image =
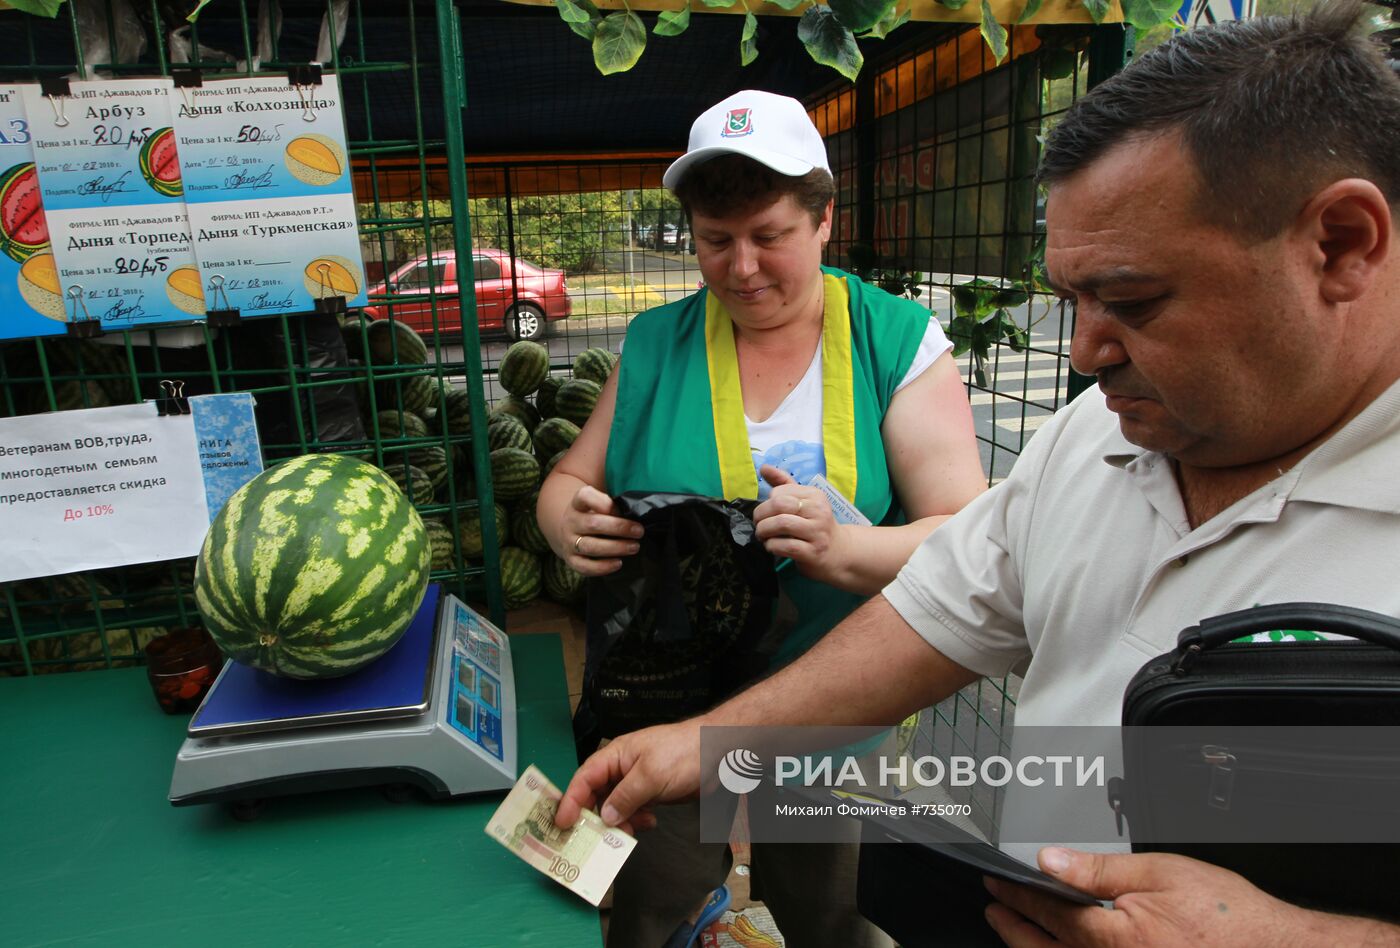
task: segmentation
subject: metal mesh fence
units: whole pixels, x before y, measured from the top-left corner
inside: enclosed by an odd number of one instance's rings
[[[345,39],[332,60],[345,88],[370,307],[340,327],[297,316],[272,317],[227,331],[185,330],[187,346],[170,346],[160,332],[122,333],[97,341],[24,341],[0,346],[0,411],[8,415],[122,403],[155,396],[159,378],[182,377],[189,391],[255,391],[268,461],[309,451],[339,450],[388,465],[433,455],[447,467],[447,481],[421,509],[453,532],[492,500],[485,439],[444,429],[418,438],[406,432],[402,412],[428,392],[429,410],[446,412],[451,392],[466,392],[479,419],[505,397],[495,374],[513,339],[536,339],[548,349],[551,375],[566,379],[577,356],[591,347],[621,352],[628,322],[639,311],[692,294],[702,280],[684,214],[659,181],[670,156],[540,161],[469,159],[454,188],[450,144],[426,136],[421,101],[438,102],[454,65],[438,63],[443,24],[424,22],[421,5],[352,5]],[[826,140],[839,192],[827,261],[924,303],[954,339],[989,483],[1002,480],[1037,427],[1083,387],[1067,366],[1072,315],[1034,279],[1043,253],[1043,202],[1032,183],[1039,139],[1090,82],[1122,65],[1122,40],[1097,46],[1105,33],[1078,27],[1013,28],[1006,61],[995,64],[975,28],[950,32],[877,64],[860,82],[810,99],[807,104]],[[5,584],[0,621],[0,673],[26,673],[131,660],[158,629],[194,622],[188,560]],[[979,683],[924,714],[904,729],[916,752],[990,753],[1010,736],[1018,681],[1014,678]],[[476,559],[454,546],[452,565],[433,577],[500,607],[498,543],[492,537]],[[395,356],[378,365],[360,329],[370,319],[385,315],[412,327],[427,346],[425,363]],[[76,24],[68,23],[68,60],[53,60],[56,27],[29,26],[28,61],[0,69],[0,78],[21,79],[74,68]],[[243,54],[216,68],[275,72],[291,60],[273,34],[270,55],[250,69],[262,37],[255,10],[246,7],[235,21]],[[115,66],[112,72],[168,72],[164,55]],[[408,56],[386,61],[374,45],[389,32]],[[973,800],[979,821],[994,822],[997,800]],[[338,359],[317,358],[327,345],[348,338],[350,344]],[[400,117],[383,133],[376,126],[390,112]]]
[[[484,543],[469,559],[462,538],[492,498],[486,439],[472,436],[484,414],[451,426],[446,415],[455,406],[484,402],[476,323],[460,325],[458,291],[436,286],[406,302],[381,285],[365,313],[295,314],[245,320],[231,328],[197,326],[111,333],[94,340],[56,337],[0,344],[0,414],[6,416],[133,403],[159,396],[161,379],[181,379],[186,395],[243,391],[254,392],[265,463],[306,453],[333,451],[362,458],[391,472],[431,471],[433,489],[418,503],[420,513],[449,527],[453,549],[432,576],[459,594],[483,603],[502,622],[499,549],[491,517],[480,528]],[[367,264],[383,260],[387,249],[409,240],[429,254],[452,251],[456,231],[471,232],[463,210],[454,210],[452,174],[434,182],[443,200],[426,203],[389,200],[375,188],[382,162],[392,162],[417,193],[426,192],[430,155],[440,164],[445,142],[429,138],[425,128],[461,128],[450,113],[427,123],[421,102],[445,103],[442,89],[460,81],[461,62],[439,54],[444,20],[454,24],[450,3],[332,4],[271,5],[248,2],[215,5],[194,25],[157,0],[109,0],[105,4],[65,5],[56,20],[13,14],[6,22],[16,28],[0,77],[15,83],[71,73],[95,78],[169,74],[175,65],[189,65],[210,78],[286,74],[288,67],[322,59],[341,82]],[[193,560],[177,560],[0,584],[0,674],[26,674],[104,666],[137,660],[145,643],[166,629],[197,623],[192,594]],[[372,346],[366,328],[373,317],[394,316],[410,302],[427,322],[423,345],[391,334],[387,345]],[[406,422],[408,412],[439,421],[423,430]],[[459,345],[447,349],[433,329],[451,331]]]

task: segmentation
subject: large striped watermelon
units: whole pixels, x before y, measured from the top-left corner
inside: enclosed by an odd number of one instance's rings
[[[305,455],[280,464],[253,479],[236,492],[213,521],[197,562],[194,583],[196,604],[208,630],[225,653],[235,660],[291,679],[345,676],[378,658],[397,641],[419,608],[428,583],[431,553],[423,521],[391,479],[372,466],[342,455]]]
[[[539,343],[523,340],[513,344],[503,357],[499,367],[498,380],[505,391],[518,396],[525,396],[534,392],[548,374],[549,358],[547,349]]]

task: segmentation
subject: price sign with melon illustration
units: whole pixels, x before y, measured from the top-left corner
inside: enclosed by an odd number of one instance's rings
[[[57,271],[55,267],[32,153],[31,136],[18,87],[0,85],[0,339],[24,338],[65,333]]]
[[[202,319],[205,309],[189,227],[171,109],[173,85],[169,78],[70,82],[68,96],[49,98],[35,85],[18,86],[32,143],[38,194],[27,198],[27,177],[15,178],[12,205],[0,202],[9,258],[36,244],[43,230],[47,246],[33,251],[20,263],[19,287],[30,308],[59,325],[74,319],[94,319],[107,331]]]
[[[211,308],[236,309],[243,318],[315,310],[317,300],[343,296],[348,306],[363,306],[367,298],[338,78],[327,74],[319,85],[295,88],[284,78],[205,79],[201,86],[179,90],[175,99],[175,132],[185,193],[204,295]]]

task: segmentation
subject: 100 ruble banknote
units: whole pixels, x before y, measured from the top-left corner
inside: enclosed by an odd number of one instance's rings
[[[584,809],[573,829],[562,830],[554,825],[554,815],[563,794],[533,765],[529,765],[486,826],[487,833],[530,865],[596,906],[636,844],[635,839],[619,830],[606,826],[595,812]]]

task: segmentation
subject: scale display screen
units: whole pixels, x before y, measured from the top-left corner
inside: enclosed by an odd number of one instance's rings
[[[501,712],[501,650],[504,644],[496,630],[482,625],[475,614],[453,600],[456,606],[452,624],[453,644],[453,695],[449,723],[474,743],[499,760],[503,759]]]

